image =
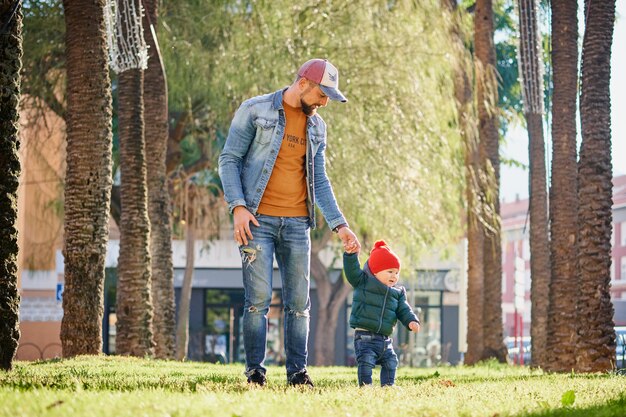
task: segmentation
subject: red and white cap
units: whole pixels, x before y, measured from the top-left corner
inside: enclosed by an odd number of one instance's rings
[[[298,71],[298,76],[305,78],[318,84],[323,92],[332,100],[344,102],[348,101],[346,97],[342,94],[338,88],[338,79],[339,77],[337,68],[325,59],[311,59],[302,65]]]

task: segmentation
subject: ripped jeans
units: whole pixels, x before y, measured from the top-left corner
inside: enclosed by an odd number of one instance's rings
[[[250,376],[255,370],[266,371],[263,365],[266,355],[266,344],[268,324],[268,316],[272,295],[273,258],[275,254],[282,281],[282,296],[284,308],[284,341],[287,377],[306,368],[308,355],[307,346],[309,331],[309,322],[310,300],[309,296],[310,280],[310,234],[308,217],[281,217],[258,215],[259,228],[250,222],[250,226],[254,239],[239,248],[242,259],[243,278],[245,297],[243,320],[243,334],[246,359],[246,374]]]

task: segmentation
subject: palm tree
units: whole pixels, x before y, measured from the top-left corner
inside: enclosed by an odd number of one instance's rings
[[[0,179],[0,238],[2,244],[0,248],[0,369],[7,370],[12,369],[12,362],[16,352],[20,334],[18,316],[20,298],[17,286],[17,256],[18,252],[16,222],[17,218],[17,193],[20,170],[18,151],[19,142],[18,137],[18,104],[20,100],[20,76],[22,49],[22,19],[21,2],[14,0],[0,0],[0,40],[0,87],[4,90],[0,97],[0,158],[0,164],[4,172]]]
[[[475,27],[476,86],[479,140],[484,146],[486,158],[484,161],[486,181],[483,190],[486,199],[483,212],[485,225],[483,261],[484,269],[483,328],[484,347],[482,357],[484,359],[494,357],[503,362],[508,360],[507,351],[503,341],[502,306],[501,228],[499,214],[500,207],[499,200],[499,138],[497,114],[497,92],[495,51],[493,37],[493,8],[491,0],[477,0],[474,21]]]
[[[148,178],[148,210],[151,228],[152,282],[152,297],[154,306],[153,329],[154,327],[155,354],[157,358],[174,358],[176,346],[175,337],[175,308],[173,280],[171,215],[166,166],[168,135],[168,115],[167,86],[164,68],[156,36],[156,31],[158,12],[158,4],[156,0],[144,0],[145,12],[143,25],[145,38],[149,47],[149,57],[148,66],[144,73],[144,109],[146,158]]]
[[[610,94],[611,49],[615,16],[615,0],[599,2],[585,0],[586,21],[583,44],[580,109],[582,126],[582,141],[580,159],[578,167],[579,179],[579,219],[578,224],[579,260],[578,281],[580,285],[578,300],[577,322],[579,327],[576,348],[576,370],[586,372],[604,372],[610,370],[615,362],[615,336],[613,318],[613,307],[610,297],[610,285],[612,214],[612,188]]]
[[[543,134],[543,87],[541,65],[541,53],[537,20],[537,0],[519,0],[520,35],[519,58],[523,83],[524,110],[529,138],[529,154],[530,168],[529,177],[530,212],[531,286],[531,329],[533,365],[543,367],[546,362],[547,325],[549,298],[550,268],[546,171],[545,160],[545,146]]]
[[[485,277],[484,272],[484,248],[485,232],[481,213],[483,202],[482,196],[480,155],[485,153],[478,148],[482,148],[475,138],[466,132],[465,145],[466,187],[467,209],[467,239],[468,243],[467,256],[468,267],[467,276],[468,283],[467,294],[467,351],[464,358],[464,363],[470,365],[475,364],[482,359],[484,348],[484,321],[483,314]]]
[[[119,123],[121,188],[120,256],[119,254],[116,309],[117,321],[116,352],[123,355],[142,356],[154,354],[154,343],[152,327],[152,318],[153,312],[151,290],[150,224],[148,216],[147,189],[147,173],[145,152],[143,92],[143,70],[140,65],[133,65],[119,73]],[[141,31],[141,20],[134,21],[126,14],[126,21],[122,21],[122,29],[121,36],[128,42],[137,42],[132,37],[132,31],[138,26]],[[137,11],[140,7],[139,0],[118,0],[120,11],[124,16],[124,8],[131,7],[131,1]]]
[[[577,235],[578,209],[576,157],[576,115],[578,34],[577,0],[552,0],[552,63],[553,67],[552,130],[552,157],[550,203],[550,252],[552,263],[548,320],[548,336],[546,369],[554,371],[571,371],[575,365],[576,325],[576,300],[578,292],[577,271]]]
[[[451,35],[457,55],[457,61],[454,66],[454,86],[457,111],[457,120],[459,132],[463,139],[464,144],[467,210],[467,238],[468,244],[467,255],[468,259],[467,320],[467,351],[464,357],[464,363],[471,365],[480,361],[483,350],[483,295],[484,291],[483,254],[484,232],[481,220],[481,188],[480,183],[481,173],[480,161],[484,156],[484,147],[479,142],[475,124],[476,117],[473,105],[473,93],[468,71],[471,61],[459,25],[459,18],[456,0],[443,0],[443,7],[451,14],[452,22],[450,27]]]
[[[150,225],[147,208],[147,188],[143,112],[143,69],[129,69],[119,74],[119,115],[120,139],[121,197],[120,252],[118,264],[118,278],[116,308],[117,320],[116,352],[125,355],[139,356],[152,355],[154,351],[154,342],[152,330],[152,317],[153,313],[151,291],[151,273],[150,266],[151,260],[149,248],[150,240]]]
[[[66,32],[67,102],[67,168],[65,184],[65,240],[63,252],[65,261],[65,287],[63,295],[64,314],[61,326],[61,341],[65,357],[83,354],[97,354],[101,352],[102,340],[103,292],[106,246],[108,238],[109,207],[112,176],[111,87],[108,70],[104,17],[104,1],[64,0]]]

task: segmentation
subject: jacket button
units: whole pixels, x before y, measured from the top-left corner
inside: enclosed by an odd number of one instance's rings
[[[259,188],[258,187],[256,191],[258,192],[261,192],[261,189]]]
[[[267,169],[263,169],[263,173],[267,173],[268,172]]]

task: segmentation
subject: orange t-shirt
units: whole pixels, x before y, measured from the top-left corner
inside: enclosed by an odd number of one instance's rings
[[[300,108],[294,108],[283,102],[286,121],[286,125],[281,147],[277,156],[273,170],[261,200],[258,210],[260,214],[285,217],[308,216],[305,167],[306,151],[306,130],[307,118]]]

